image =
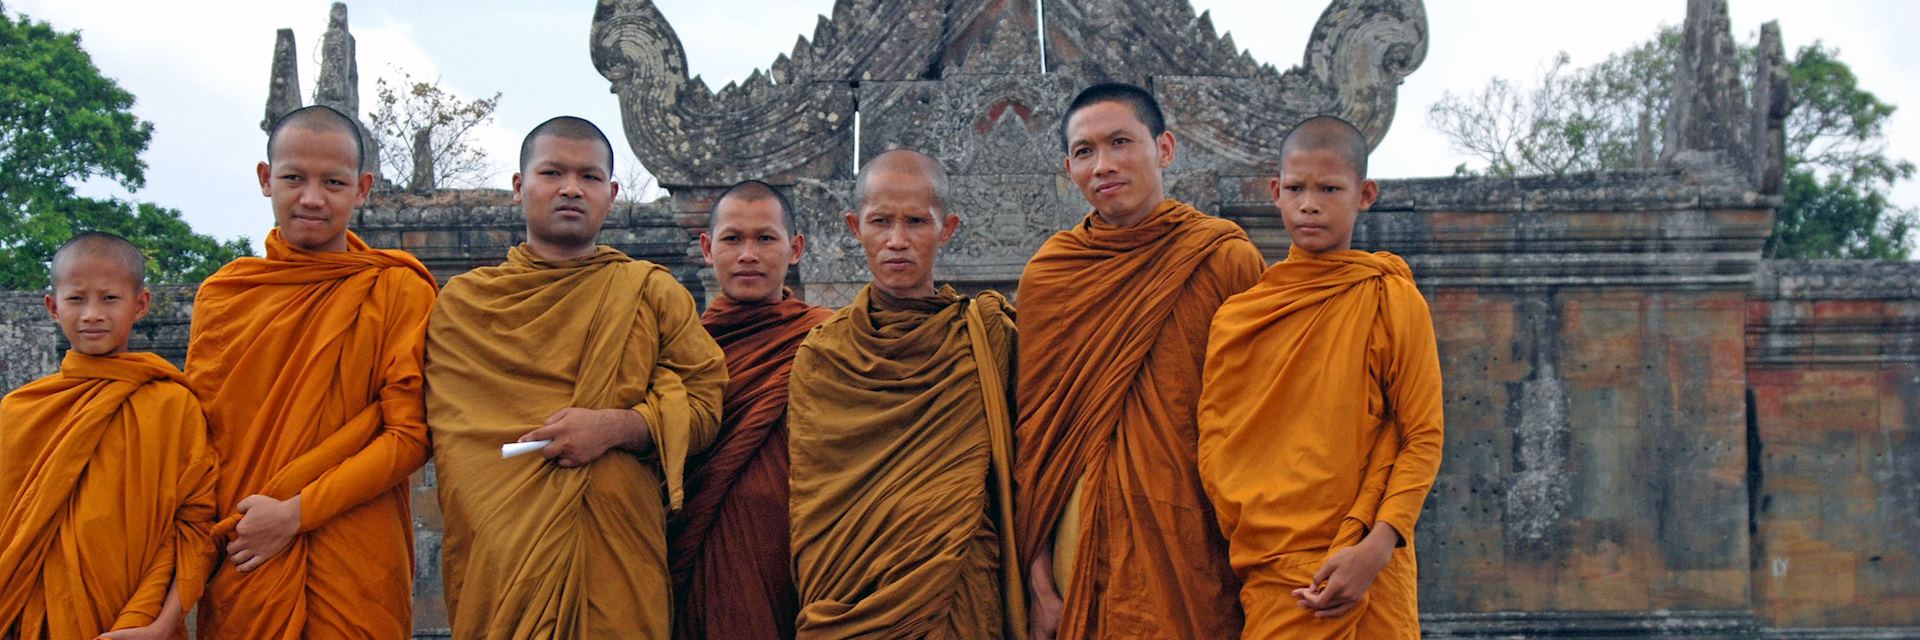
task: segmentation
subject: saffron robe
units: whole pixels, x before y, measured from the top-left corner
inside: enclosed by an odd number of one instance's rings
[[[832,315],[832,310],[792,298],[790,290],[784,300],[773,304],[742,304],[724,296],[713,300],[700,322],[725,353],[728,376],[718,441],[688,468],[685,505],[669,519],[669,557],[676,601],[674,636],[688,640],[711,638],[792,639],[798,608],[791,569],[786,415],[789,373],[796,352],[809,331]]]
[[[1414,528],[1441,461],[1443,426],[1441,377],[1431,316],[1405,262],[1395,255],[1347,250],[1315,254],[1293,248],[1287,259],[1268,270],[1257,286],[1223,304],[1212,325],[1200,412],[1200,470],[1230,544],[1233,567],[1247,580],[1240,596],[1247,612],[1247,638],[1419,638]],[[1289,592],[1308,585],[1329,554],[1359,542],[1377,521],[1391,525],[1403,540],[1355,610],[1340,618],[1319,619]]]
[[[438,492],[445,529],[442,563],[447,610],[455,638],[667,638],[672,623],[666,548],[666,511],[681,506],[684,464],[714,440],[726,378],[723,352],[700,326],[692,297],[662,266],[632,259],[608,246],[577,260],[548,260],[521,244],[499,266],[476,269],[450,280],[433,312],[428,334],[428,415],[434,439]],[[563,468],[534,453],[502,460],[500,447],[541,426],[551,414],[566,408],[631,409],[643,415],[654,442],[646,456],[615,447],[585,467]]]
[[[1017,516],[1023,570],[1045,544],[1054,550],[1056,585],[1064,599],[1059,638],[1231,638],[1241,629],[1236,581],[1196,469],[1197,441],[1195,418],[1208,323],[1223,300],[1253,285],[1266,265],[1238,225],[1169,199],[1142,223],[1115,229],[1091,212],[1080,225],[1053,235],[1027,264],[1019,289],[1022,301],[1018,397]]]
[[[422,264],[404,251],[373,249],[349,231],[347,252],[308,252],[284,243],[277,230],[268,233],[265,258],[240,258],[204,281],[196,296],[186,370],[189,383],[205,408],[220,469],[215,501],[223,518],[213,532],[223,551],[238,520],[237,502],[256,493],[281,501],[301,496],[300,532],[284,551],[244,575],[229,561],[218,566],[199,609],[200,638],[249,640],[344,637],[403,638],[411,637],[413,548],[408,479],[428,457],[421,371],[425,323],[435,295],[434,279]]]
[[[179,370],[156,354],[134,353],[94,356],[68,351],[59,372],[21,387],[0,401],[0,492],[6,503],[0,519],[0,636],[11,631],[23,640],[94,637],[105,632],[147,626],[159,615],[169,588],[177,582],[182,604],[197,599],[213,564],[214,464],[202,411]],[[173,637],[185,638],[184,624]]]
[[[791,513],[795,579],[800,601],[799,638],[964,638],[1025,637],[1024,588],[1009,560],[1015,556],[1006,528],[1010,515],[1011,411],[1007,404],[1014,334],[1011,310],[998,294],[988,292],[970,300],[946,286],[929,298],[895,299],[869,285],[807,338],[795,358],[790,386]]]

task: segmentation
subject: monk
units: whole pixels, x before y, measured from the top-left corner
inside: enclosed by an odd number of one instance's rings
[[[204,281],[195,301],[186,370],[190,385],[206,409],[214,449],[221,463],[215,503],[225,517],[213,531],[224,543],[222,560],[200,605],[200,637],[217,639],[410,638],[413,553],[408,478],[428,456],[421,371],[425,322],[435,294],[435,280],[420,262],[402,251],[372,249],[347,227],[372,186],[354,120],[322,105],[291,112],[275,123],[257,175],[262,193],[271,200],[276,225],[265,240],[266,258],[240,258]]]
[[[1014,339],[1013,310],[999,294],[988,291],[973,298],[934,284],[935,254],[957,231],[960,219],[948,209],[948,179],[938,161],[914,151],[897,149],[875,156],[859,172],[847,225],[863,247],[873,280],[805,340],[793,363],[790,406],[792,545],[800,608],[796,631],[799,638],[1024,638],[1024,603],[1009,528],[1012,505],[1010,467],[1012,414],[1008,403]]]
[[[793,639],[798,608],[790,563],[788,498],[787,387],[793,357],[808,332],[831,316],[832,310],[800,301],[783,283],[804,252],[805,237],[794,232],[792,206],[781,192],[760,181],[746,181],[729,188],[715,201],[708,229],[700,238],[702,252],[721,290],[702,316],[702,324],[725,353],[728,378],[718,439],[711,449],[689,465],[685,504],[669,521],[669,554],[676,597],[675,637],[688,640],[711,638]]]
[[[451,279],[434,310],[428,332],[427,401],[445,530],[442,562],[446,603],[454,637],[466,639],[668,638],[672,624],[665,529],[668,511],[682,506],[685,464],[715,440],[726,379],[724,354],[700,326],[694,299],[667,269],[595,242],[617,194],[611,145],[599,128],[580,118],[561,116],[537,125],[524,139],[512,194],[526,217],[527,238],[499,266],[479,268]],[[506,458],[503,443],[536,443],[540,454]]]
[[[185,637],[183,604],[197,600],[213,563],[214,464],[201,408],[178,369],[155,354],[127,352],[128,332],[149,310],[151,295],[144,286],[145,257],[132,243],[112,234],[87,231],[66,242],[53,256],[47,308],[71,346],[58,372],[22,387],[0,400],[0,526],[0,637],[30,640],[95,637],[124,640]]]
[[[1152,94],[1129,84],[1100,84],[1082,91],[1068,106],[1062,127],[1066,170],[1093,210],[1079,224],[1048,238],[1024,269],[1019,291],[1022,301],[1018,399],[1017,533],[1032,587],[1034,638],[1232,638],[1241,628],[1235,581],[1198,476],[1195,416],[1208,322],[1221,302],[1254,284],[1265,263],[1239,226],[1167,197],[1162,172],[1174,161],[1177,145]]]
[[[1294,127],[1281,145],[1281,171],[1269,184],[1291,239],[1288,257],[1267,271],[1257,286],[1226,301],[1212,323],[1200,408],[1200,472],[1230,546],[1232,565],[1245,582],[1239,595],[1246,612],[1245,638],[1419,638],[1414,528],[1441,461],[1443,430],[1441,378],[1432,319],[1406,262],[1390,253],[1351,250],[1354,222],[1377,198],[1378,186],[1366,177],[1366,140],[1351,123],[1321,115]]]

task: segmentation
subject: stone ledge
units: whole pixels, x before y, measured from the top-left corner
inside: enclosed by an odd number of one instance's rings
[[[1747,361],[1753,366],[1793,366],[1813,364],[1920,362],[1920,263],[1906,262],[1824,260],[1820,261],[1765,261],[1758,270],[1749,298],[1747,328]]]

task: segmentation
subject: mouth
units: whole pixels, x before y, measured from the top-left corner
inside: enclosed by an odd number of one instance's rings
[[[765,274],[763,272],[750,270],[735,272],[732,276],[736,279],[755,279],[764,278]]]
[[[554,208],[554,214],[569,214],[576,216],[584,217],[586,213],[584,209],[578,205],[566,204]]]
[[[883,267],[890,270],[901,271],[909,269],[913,266],[913,261],[902,258],[895,258],[893,259],[884,259],[881,263]]]
[[[1124,182],[1109,182],[1097,186],[1094,190],[1095,194],[1105,197],[1110,196],[1116,193],[1128,184]]]
[[[104,339],[110,335],[110,331],[103,329],[80,329],[75,332],[81,337],[90,340]]]
[[[306,225],[321,226],[328,224],[329,220],[324,216],[308,215],[296,214],[291,215],[292,222],[298,223]]]

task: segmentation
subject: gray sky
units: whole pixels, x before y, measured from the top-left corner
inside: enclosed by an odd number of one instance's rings
[[[221,237],[247,235],[258,245],[272,225],[268,203],[260,196],[253,168],[264,152],[263,115],[275,29],[293,27],[301,55],[303,95],[311,95],[329,3],[324,0],[153,2],[146,0],[9,0],[5,9],[50,22],[63,31],[78,29],[97,66],[138,97],[133,111],[156,126],[148,153],[148,186],[132,197],[180,209],[195,229]],[[478,133],[497,170],[486,186],[506,188],[521,134],[547,117],[564,113],[588,117],[619,139],[618,103],[590,62],[587,42],[594,2],[408,2],[351,1],[350,26],[357,40],[363,109],[372,107],[375,79],[402,68],[418,78],[441,78],[443,86],[467,97],[504,93],[494,124]],[[1494,75],[1528,83],[1563,49],[1576,67],[1592,64],[1684,18],[1685,0],[1609,0],[1605,2],[1542,2],[1538,0],[1428,0],[1430,47],[1425,63],[1402,85],[1395,124],[1370,161],[1376,177],[1442,176],[1472,158],[1453,153],[1444,137],[1426,126],[1425,111],[1445,92],[1475,92]],[[1902,62],[1919,59],[1920,3],[1889,0],[1825,3],[1779,0],[1732,0],[1731,16],[1737,38],[1749,38],[1763,21],[1779,19],[1789,53],[1817,39],[1837,47],[1864,87],[1900,107],[1889,130],[1892,156],[1920,161],[1920,85],[1902,76]],[[686,46],[691,69],[716,89],[768,65],[833,6],[831,0],[663,0],[658,3]],[[1282,69],[1299,64],[1311,27],[1327,3],[1322,0],[1193,0],[1257,59]],[[1905,208],[1920,205],[1920,185],[1910,179],[1895,188],[1894,201]],[[82,190],[95,195],[123,194],[111,184],[90,184]]]

